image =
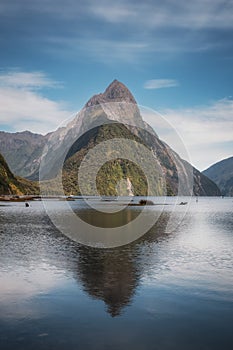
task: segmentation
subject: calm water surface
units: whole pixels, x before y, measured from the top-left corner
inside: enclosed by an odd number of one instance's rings
[[[23,203],[0,205],[0,350],[75,349],[123,349],[132,350],[155,349],[200,350],[233,349],[233,277],[232,273],[233,251],[233,198],[200,198],[197,204],[194,198],[189,200],[190,206],[182,222],[174,232],[168,232],[165,228],[173,206],[167,206],[156,225],[140,239],[126,246],[113,249],[98,249],[82,246],[70,240],[55,228],[44,211],[42,202],[33,202],[26,209]],[[84,218],[93,217],[80,199],[70,204]],[[178,219],[187,206],[180,206],[176,214]],[[96,217],[97,222],[101,222],[101,217]],[[159,210],[155,205],[152,210]],[[136,208],[128,208],[133,212]]]

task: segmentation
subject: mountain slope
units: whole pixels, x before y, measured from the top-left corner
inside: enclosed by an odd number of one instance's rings
[[[228,196],[233,196],[233,157],[230,157],[214,164],[204,171],[203,170],[203,174],[207,176],[215,182],[219,187],[223,195]]]
[[[4,132],[0,131],[0,151],[6,160],[7,163],[13,173],[23,177],[29,177],[33,174],[37,172],[39,167],[40,162],[40,158],[44,147],[47,141],[48,135],[44,136],[39,134],[35,134],[28,131],[13,133]]]
[[[21,178],[14,176],[10,170],[3,156],[0,153],[0,195],[8,195],[12,194],[16,195],[31,194],[35,194],[39,193],[39,188],[37,184]]]
[[[68,193],[76,193],[80,191],[76,181],[79,168],[83,159],[91,149],[105,141],[112,140],[116,138],[124,138],[128,140],[133,140],[141,144],[142,144],[142,140],[133,134],[122,124],[115,123],[111,125],[105,125],[93,128],[74,143],[67,156],[63,169],[63,185]],[[104,164],[100,169],[97,175],[96,181],[98,192],[102,195],[128,195],[130,191],[128,187],[133,187],[133,191],[134,195],[147,195],[147,180],[143,172],[138,165],[132,162],[132,161],[120,158],[118,158]],[[157,193],[162,195],[162,188],[158,188],[158,182],[154,184],[155,189],[157,187]],[[100,164],[100,159],[96,158],[95,160],[97,165]],[[87,171],[85,181],[88,182],[88,173]],[[93,187],[88,191],[94,191]],[[128,151],[125,149],[126,155]]]
[[[77,177],[80,165],[82,160],[89,151],[97,145],[104,141],[121,137],[128,140],[134,140],[144,145],[148,150],[158,161],[162,169],[163,175],[166,181],[166,189],[168,195],[174,195],[178,194],[188,195],[192,194],[187,183],[188,173],[193,178],[193,190],[195,195],[221,195],[218,187],[209,179],[194,168],[187,162],[182,160],[169,146],[162,142],[154,131],[148,124],[143,121],[138,107],[134,98],[129,90],[121,83],[115,79],[104,92],[94,96],[88,101],[84,107],[67,127],[57,131],[51,135],[48,144],[48,152],[43,159],[44,164],[42,178],[47,179],[56,176],[58,169],[63,167],[63,185],[67,193],[79,193]],[[129,162],[121,158],[103,165],[97,175],[97,188],[101,190],[101,194],[109,195],[120,194],[116,192],[117,184],[123,180],[126,182],[131,182],[135,195],[144,195],[147,190],[147,185],[145,176]],[[156,194],[162,194],[161,186],[156,186]],[[97,165],[100,161],[97,154],[97,159],[93,160]],[[149,172],[149,177],[153,178],[152,169]],[[154,176],[155,178],[156,169],[154,169]],[[89,189],[91,195],[93,189]],[[145,164],[148,160],[144,159]]]
[[[15,173],[20,174],[30,179],[38,179],[40,170],[40,180],[47,180],[52,179],[59,175],[62,168],[62,181],[66,194],[79,193],[78,178],[79,167],[83,158],[91,149],[107,140],[122,139],[131,140],[146,147],[149,157],[144,158],[144,164],[149,169],[146,174],[153,183],[154,195],[164,194],[164,187],[168,195],[190,195],[193,189],[195,195],[219,195],[220,191],[215,184],[187,162],[182,160],[171,148],[162,141],[151,127],[143,121],[137,104],[133,96],[126,86],[115,79],[103,93],[93,96],[71,122],[46,136],[32,134],[28,132],[12,134],[6,133],[0,133],[0,153],[3,148],[3,154],[9,162],[11,169],[15,169]],[[137,195],[143,195],[147,192],[148,186],[147,179],[137,165],[121,156],[103,165],[97,175],[97,187],[102,194],[120,194],[127,193],[127,189]],[[157,161],[158,166],[154,168],[149,165],[149,158]],[[135,146],[135,150],[127,149],[130,157],[139,150],[139,146]],[[100,160],[98,156],[93,162],[96,166]],[[193,181],[193,187],[190,189],[190,177]],[[106,153],[114,153],[114,148]],[[161,173],[165,183],[161,183]]]

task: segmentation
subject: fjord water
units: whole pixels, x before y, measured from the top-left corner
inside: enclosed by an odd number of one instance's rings
[[[198,202],[193,198],[188,198],[190,206],[179,206],[176,214],[178,219],[183,210],[187,212],[179,226],[171,233],[165,229],[173,204],[171,199],[155,226],[140,239],[125,246],[112,249],[96,249],[80,245],[70,240],[55,228],[46,214],[42,202],[31,202],[29,208],[25,208],[24,203],[11,203],[0,206],[0,349],[8,350],[47,349],[125,349],[129,350],[156,349],[196,349],[230,349],[233,345],[233,282],[232,273],[233,251],[233,198],[199,198]],[[86,208],[82,199],[70,203],[76,213],[84,217],[90,217],[90,209]],[[152,210],[159,210],[159,206],[154,206]],[[127,209],[132,212],[136,209],[132,207]]]

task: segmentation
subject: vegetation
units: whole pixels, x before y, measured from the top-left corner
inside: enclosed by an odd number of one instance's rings
[[[38,183],[30,181],[27,180],[19,177],[14,176],[12,172],[10,170],[3,156],[0,153],[0,194],[3,195],[15,195],[34,194],[38,194],[39,192],[39,188]]]
[[[137,165],[132,162],[128,160],[122,159],[115,159],[117,160],[110,161],[104,164],[99,171],[97,175],[96,182],[97,189],[100,195],[127,195],[127,179],[129,179],[131,184],[134,195],[141,195],[146,196],[148,188],[147,187],[147,181],[145,176],[143,172]]]
[[[57,195],[62,194],[61,189],[57,189],[57,175],[60,170],[64,154],[69,146],[69,151],[66,156],[62,172],[62,181],[65,194],[80,194],[78,179],[79,168],[84,158],[90,150],[101,142],[116,138],[137,141],[134,149],[125,146],[125,157],[133,161],[125,159],[121,152],[117,153],[107,147],[103,151],[110,155],[113,151],[115,156],[106,158],[106,164],[101,163],[98,153],[85,170],[86,176],[83,180],[86,194],[96,194],[96,187],[101,195],[112,195],[123,194],[130,189],[136,195],[178,195],[191,195],[193,190],[194,195],[202,196],[212,196],[221,195],[217,185],[194,168],[187,162],[181,159],[169,146],[162,142],[151,127],[143,121],[135,100],[131,93],[125,85],[115,80],[107,88],[104,93],[93,96],[87,103],[82,111],[64,128],[60,128],[53,133],[43,136],[26,131],[18,133],[12,133],[0,132],[0,151],[5,157],[12,171],[16,174],[31,180],[38,180],[40,163],[45,144],[48,148],[48,158],[44,157],[44,183],[43,189],[45,193]],[[12,175],[2,173],[1,188],[3,192],[27,191],[36,190],[35,183],[26,183]],[[149,149],[148,157],[141,157],[139,162],[133,163],[135,155],[139,154],[140,143]],[[232,176],[228,178],[226,170],[226,189],[223,193],[232,193]],[[70,143],[74,137],[85,130],[90,130],[81,137],[70,147]],[[115,102],[104,109],[102,104],[112,102]],[[224,190],[225,184],[219,182],[219,186]],[[137,125],[141,127],[124,126],[128,124]],[[150,166],[155,163],[154,167]]]
[[[145,168],[148,169],[149,173],[145,175],[138,165],[127,159],[119,158],[106,162],[99,170],[96,179],[96,185],[99,195],[123,195],[127,194],[127,178],[132,185],[134,195],[147,195],[148,191],[148,185],[146,176],[152,179],[154,195],[159,195],[163,194],[163,187],[161,175],[156,168],[151,169],[151,165],[147,159],[143,160]],[[134,134],[125,126],[117,123],[97,127],[88,132],[79,139],[71,148],[64,165],[63,170],[63,184],[66,194],[80,194],[80,190],[78,184],[78,170],[83,159],[90,149],[101,143],[101,142],[116,138],[121,138],[135,141],[139,144],[144,144],[149,150],[149,147],[145,145],[142,139]],[[93,194],[94,192],[93,183],[91,187],[86,186],[86,194]],[[131,159],[134,159],[134,154],[130,154],[131,149],[128,149],[126,144],[125,149],[125,155],[132,155]],[[89,167],[87,173],[86,184],[92,184],[88,177],[91,169]],[[96,165],[100,164],[100,159],[93,159]],[[108,148],[105,152],[111,152],[112,150]],[[134,152],[138,151],[136,145]]]

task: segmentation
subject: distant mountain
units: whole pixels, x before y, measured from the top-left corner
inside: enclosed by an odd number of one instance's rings
[[[223,195],[228,196],[233,196],[233,157],[230,157],[214,164],[204,171],[203,170],[203,174],[207,176],[211,179],[217,184],[221,191]]]
[[[50,134],[45,136],[28,133],[6,134],[4,142],[0,142],[0,150],[7,158],[12,169],[30,179],[38,179],[39,171],[39,164],[43,165],[40,176],[44,181],[58,176],[59,169],[63,169],[62,180],[65,192],[76,194],[80,191],[77,181],[77,176],[81,162],[87,153],[93,148],[104,141],[119,138],[136,141],[137,145],[141,144],[147,148],[151,157],[157,159],[166,182],[167,195],[174,195],[178,194],[178,186],[182,186],[180,194],[191,195],[186,182],[188,173],[193,175],[193,191],[195,195],[213,196],[221,194],[216,184],[179,157],[168,145],[161,141],[155,132],[142,118],[134,97],[125,85],[115,79],[103,93],[93,96],[84,107],[66,127],[60,128]],[[103,165],[97,175],[96,185],[100,193],[104,195],[125,194],[143,195],[147,193],[147,180],[141,169],[134,163],[125,159],[119,158]],[[153,180],[154,193],[158,195],[164,193],[160,181],[158,173],[148,164],[149,172],[147,176]],[[98,156],[92,163],[98,164],[99,160]],[[43,155],[43,150],[45,143],[47,152]],[[138,145],[132,153],[138,153]],[[106,149],[107,153],[115,150]],[[144,159],[145,166],[149,159]],[[90,195],[93,189],[89,188]]]
[[[10,168],[13,173],[23,177],[30,178],[31,175],[35,179],[37,178],[33,176],[38,170],[40,162],[40,158],[44,147],[48,139],[49,135],[45,136],[27,131],[22,132],[12,133],[4,132],[0,131],[0,151],[6,160]]]
[[[10,170],[3,156],[0,153],[0,195],[7,195],[12,194],[16,195],[31,194],[35,194],[39,193],[39,189],[38,184],[32,182],[22,178],[14,176],[12,172]]]

